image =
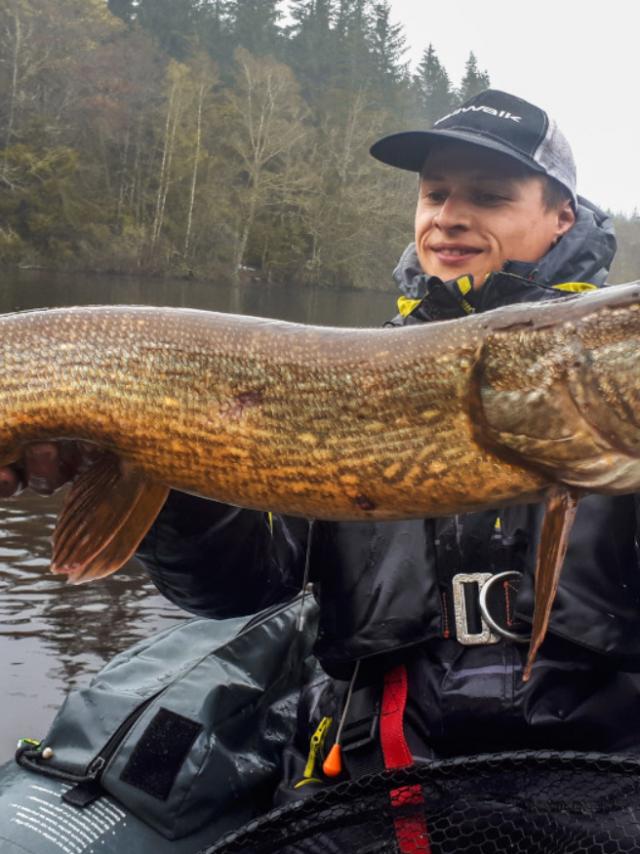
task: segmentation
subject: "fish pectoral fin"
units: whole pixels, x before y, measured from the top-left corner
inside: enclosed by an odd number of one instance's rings
[[[538,651],[546,634],[568,543],[569,535],[573,524],[580,495],[578,491],[562,485],[555,485],[547,493],[541,535],[538,548],[535,575],[535,599],[532,632],[527,661],[523,675],[523,681],[528,681]]]
[[[97,462],[79,475],[72,485],[59,516],[53,536],[52,572],[67,574],[69,584],[79,584],[112,574],[122,567],[133,554],[163,506],[169,491],[166,486],[148,482],[140,475],[124,466],[114,454],[104,454]]]

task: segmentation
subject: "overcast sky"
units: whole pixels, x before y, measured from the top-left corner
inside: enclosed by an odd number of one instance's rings
[[[636,207],[640,210],[640,5],[633,0],[537,0],[527,3],[510,0],[463,0],[432,2],[428,0],[390,0],[395,19],[403,24],[410,48],[407,57],[415,64],[430,41],[456,84],[460,80],[470,49],[476,53],[480,68],[489,71],[492,86],[532,101],[552,114],[571,143],[578,166],[578,192],[601,206],[630,213]]]

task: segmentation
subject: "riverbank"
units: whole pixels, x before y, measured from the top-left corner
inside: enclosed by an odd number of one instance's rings
[[[372,277],[367,288],[353,286],[348,284],[340,285],[335,282],[314,282],[276,276],[249,266],[242,266],[234,276],[228,268],[222,267],[216,270],[195,269],[185,265],[163,270],[127,265],[106,265],[100,266],[80,264],[50,265],[35,263],[0,264],[0,276],[7,274],[38,274],[59,276],[64,275],[134,279],[143,279],[153,281],[184,281],[230,287],[252,285],[261,285],[266,287],[285,288],[291,287],[317,289],[338,292],[350,292],[363,293],[373,291],[382,293],[387,292],[393,287],[390,276]]]

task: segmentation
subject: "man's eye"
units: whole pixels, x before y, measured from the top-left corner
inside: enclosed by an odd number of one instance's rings
[[[441,204],[446,200],[447,196],[445,192],[432,190],[433,191],[425,191],[424,197],[429,203],[436,204]]]
[[[495,193],[484,192],[476,194],[475,199],[476,203],[481,204],[487,205],[496,204],[507,201],[506,197]]]

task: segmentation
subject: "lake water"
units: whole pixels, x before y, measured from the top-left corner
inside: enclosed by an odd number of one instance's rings
[[[81,587],[67,587],[60,580],[47,574],[51,533],[61,497],[44,498],[25,493],[17,499],[0,503],[0,681],[2,701],[0,705],[0,763],[12,755],[18,737],[42,737],[67,691],[85,683],[114,654],[187,615],[163,599],[146,578],[143,568],[134,561],[115,576]],[[377,327],[394,312],[395,292],[390,284],[389,293],[328,291],[309,287],[284,287],[252,282],[234,287],[222,287],[199,281],[137,279],[5,271],[0,273],[0,313],[33,308],[88,304],[141,304],[183,306],[254,315],[314,324]]]

